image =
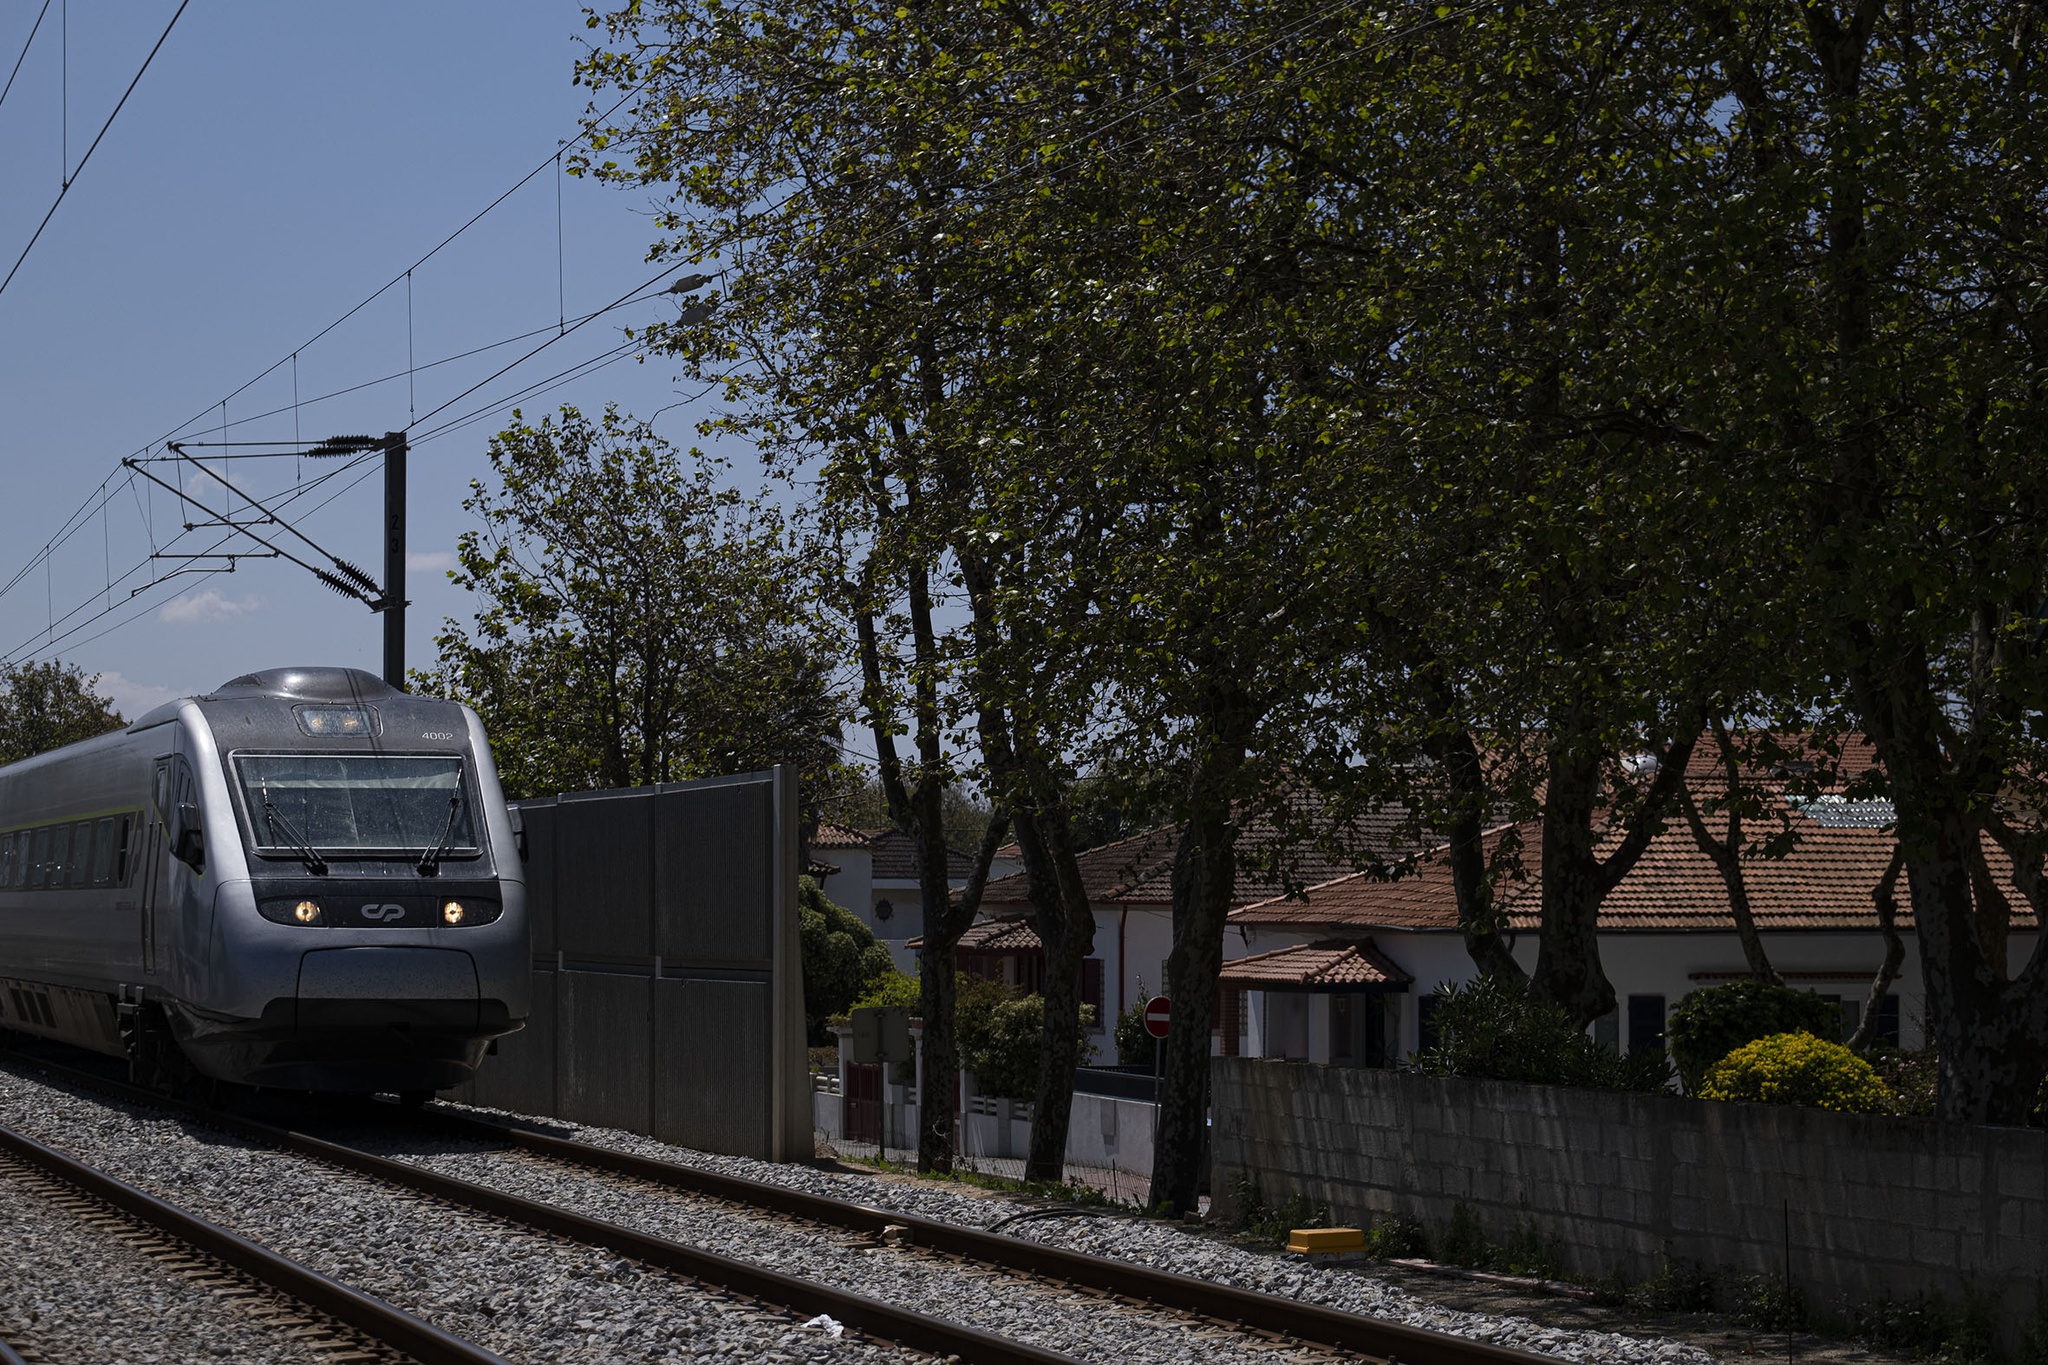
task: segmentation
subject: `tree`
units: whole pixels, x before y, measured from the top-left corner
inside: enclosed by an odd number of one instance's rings
[[[847,1011],[863,995],[892,970],[890,954],[858,916],[828,899],[815,881],[806,875],[799,880],[798,910],[806,1022],[812,1046],[827,1046],[831,1041],[826,1021]]]
[[[595,423],[572,407],[536,425],[516,424],[493,439],[488,453],[498,486],[475,482],[465,505],[483,524],[461,535],[454,581],[482,599],[471,628],[449,621],[438,639],[440,666],[421,685],[474,704],[496,742],[509,795],[519,796],[598,787],[621,787],[795,765],[808,791],[817,791],[835,763],[841,708],[830,681],[835,657],[805,586],[801,551],[772,509],[720,484],[717,464],[693,452],[686,462],[646,425],[609,410]]]
[[[1903,8],[1868,0],[1787,8],[1736,7],[1705,0],[1685,8],[1692,32],[1670,52],[1676,76],[1725,103],[1724,134],[1698,138],[1697,180],[1658,236],[1668,265],[1653,349],[1686,399],[1682,415],[1748,483],[1737,523],[1748,538],[1782,547],[1785,596],[1799,611],[1792,638],[1815,659],[1807,699],[1871,736],[1899,816],[1897,831],[1940,1058],[1940,1115],[1956,1120],[2020,1123],[2048,1068],[2048,950],[2015,971],[2006,959],[2012,892],[2043,914],[2044,705],[2048,676],[2040,626],[2048,557],[2040,531],[2048,478],[2038,445],[2048,402],[2041,380],[2047,351],[2048,133],[2036,114],[2048,77],[2048,34],[2029,5],[1989,2]]]
[[[110,701],[95,690],[99,675],[87,675],[75,666],[51,660],[10,665],[0,672],[0,764],[12,763],[123,727],[127,723]]]

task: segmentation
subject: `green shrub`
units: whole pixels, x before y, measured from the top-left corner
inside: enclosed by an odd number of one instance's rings
[[[1437,1046],[1415,1057],[1416,1068],[1431,1074],[1645,1092],[1665,1091],[1670,1083],[1670,1063],[1661,1051],[1642,1049],[1623,1057],[1600,1045],[1574,1025],[1561,1006],[1533,999],[1522,982],[1482,977],[1464,987],[1440,986],[1434,1018],[1441,1040]]]
[[[1742,980],[1690,992],[1673,1007],[1667,1027],[1670,1048],[1686,1091],[1696,1094],[1707,1070],[1720,1059],[1744,1044],[1772,1035],[1805,1032],[1834,1042],[1839,1035],[1840,1009],[1812,993],[1752,980]]]
[[[1951,1304],[1942,1294],[1920,1294],[1905,1300],[1882,1298],[1863,1305],[1852,1314],[1853,1335],[1860,1341],[1875,1348],[1907,1352],[1919,1359],[1937,1360],[1947,1365],[1976,1365],[1996,1359],[1997,1330],[1995,1301],[1983,1293],[1966,1291],[1960,1304]]]
[[[1386,1260],[1429,1257],[1432,1251],[1426,1228],[1419,1220],[1405,1215],[1391,1214],[1374,1220],[1366,1235],[1367,1253],[1376,1259]]]
[[[1327,1227],[1330,1219],[1329,1208],[1314,1206],[1300,1193],[1292,1193],[1277,1206],[1267,1207],[1255,1177],[1241,1176],[1234,1185],[1238,1206],[1237,1229],[1245,1235],[1276,1247],[1285,1245],[1294,1229]]]
[[[1709,1068],[1699,1092],[1700,1098],[1803,1105],[1844,1112],[1874,1114],[1891,1112],[1894,1099],[1870,1065],[1845,1046],[1802,1033],[1788,1033],[1756,1040],[1735,1050]]]
[[[1144,1013],[1147,997],[1144,984],[1141,979],[1138,984],[1138,1000],[1117,1015],[1114,1034],[1118,1063],[1122,1066],[1142,1066],[1150,1070],[1155,1065],[1158,1042],[1145,1030]]]
[[[1736,1315],[1742,1323],[1756,1329],[1770,1331],[1794,1331],[1804,1329],[1808,1321],[1808,1307],[1803,1287],[1785,1280],[1773,1277],[1750,1280]]]
[[[851,1008],[886,1007],[906,1008],[914,1014],[921,1010],[919,977],[897,971],[892,968],[872,981],[864,992],[853,1003]]]
[[[807,876],[800,878],[798,892],[800,947],[806,1024],[811,1046],[827,1046],[833,1041],[827,1022],[845,1013],[858,998],[886,974],[893,974],[890,955],[863,921],[825,896],[816,881]]]
[[[956,1012],[961,1065],[974,1075],[983,1095],[1027,1099],[1036,1095],[1043,1053],[1044,997],[1036,994],[1022,994],[1001,982],[983,978],[961,977]],[[1093,1008],[1083,1005],[1076,1065],[1086,1060],[1093,1051],[1085,1031],[1093,1022]]]
[[[1891,1047],[1877,1047],[1868,1054],[1868,1059],[1877,1075],[1892,1093],[1893,1103],[1890,1112],[1898,1116],[1928,1118],[1935,1116],[1938,1087],[1938,1056],[1932,1047],[1911,1050]]]

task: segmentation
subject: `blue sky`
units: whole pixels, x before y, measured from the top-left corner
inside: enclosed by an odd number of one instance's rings
[[[313,345],[303,344],[411,263],[574,135],[589,92],[570,84],[583,26],[577,7],[559,3],[259,4],[251,0],[193,0],[0,302],[0,583],[13,578],[128,457],[173,432],[218,438],[224,396],[230,438],[276,440],[403,428],[540,340],[401,377],[319,405],[310,398],[419,365],[528,331],[603,306],[649,278],[650,196],[565,179],[559,216],[566,265],[558,272],[556,176],[545,171],[429,263],[400,285]],[[176,530],[175,498],[127,490],[0,598],[0,656],[64,658],[94,672],[129,713],[254,668],[306,662],[381,667],[380,621],[282,561],[243,561],[233,574],[181,576],[129,598],[141,576],[106,585]],[[67,59],[60,64],[60,0],[54,0],[0,115],[0,274],[12,263],[57,194],[66,157],[76,164],[177,7],[177,0],[69,1]],[[469,481],[482,475],[496,417],[423,443],[412,454],[409,662],[424,665],[443,616],[467,617],[470,602],[445,581]],[[671,441],[687,448],[700,411],[682,400],[667,366],[625,361],[524,402],[529,417],[565,402],[651,414]],[[378,573],[380,480],[368,464],[301,501],[308,507],[360,473],[370,477],[299,523],[319,543]],[[458,415],[619,345],[622,326],[662,315],[655,301],[600,318],[448,411]],[[295,468],[289,460],[236,465],[234,479],[266,501],[334,464]],[[0,0],[0,81],[24,47],[42,0]],[[59,633],[110,607],[115,610],[49,649],[50,621],[74,613]],[[227,494],[191,471],[160,474],[216,500]],[[244,391],[242,386],[297,350],[297,408],[290,362]]]

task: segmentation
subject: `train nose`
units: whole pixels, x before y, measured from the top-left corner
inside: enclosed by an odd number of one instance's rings
[[[422,1025],[439,1029],[475,1029],[480,992],[474,963],[469,953],[447,948],[367,946],[309,950],[302,956],[298,985],[298,1023],[300,1030],[360,1027],[380,1019],[394,1026]]]

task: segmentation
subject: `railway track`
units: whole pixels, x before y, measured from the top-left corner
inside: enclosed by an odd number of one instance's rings
[[[508,1148],[529,1159],[651,1186],[655,1191],[844,1234],[915,1257],[955,1263],[977,1273],[1051,1284],[1111,1307],[1199,1320],[1203,1340],[1234,1336],[1248,1344],[1403,1365],[1535,1365],[1548,1357],[1012,1237],[562,1139],[519,1126],[442,1112],[404,1114],[406,1121]],[[1070,1360],[1057,1352],[626,1226],[316,1135],[210,1109],[179,1105],[161,1096],[42,1059],[20,1059],[123,1099],[200,1114],[208,1124],[455,1206],[620,1254],[738,1295],[804,1315],[823,1314],[864,1335],[944,1356],[1003,1365]],[[376,1111],[386,1123],[399,1111],[381,1105]]]
[[[152,1259],[161,1273],[175,1274],[235,1311],[332,1365],[375,1365],[380,1362],[416,1361],[423,1365],[506,1365],[502,1358],[286,1258],[10,1128],[0,1126],[0,1178],[88,1226],[95,1235]],[[0,1342],[0,1365],[32,1365],[17,1348]],[[18,1336],[23,1349],[42,1359],[32,1340]]]

